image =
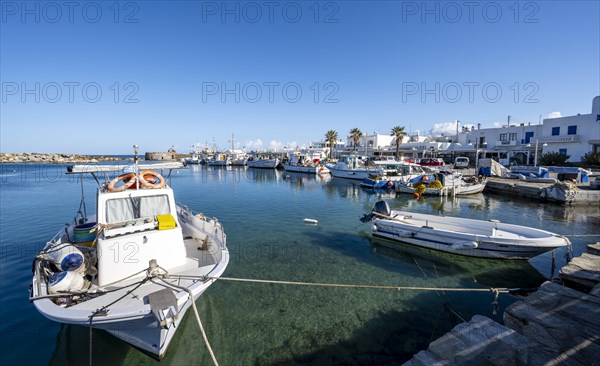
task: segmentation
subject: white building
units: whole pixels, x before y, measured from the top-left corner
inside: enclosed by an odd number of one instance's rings
[[[533,125],[529,123],[510,124],[497,128],[476,129],[461,132],[458,137],[459,143],[465,146],[472,146],[472,150],[489,157],[496,157],[502,165],[517,164],[534,164],[537,157],[549,152],[557,152],[570,155],[569,162],[579,162],[584,154],[589,152],[600,151],[600,97],[594,97],[592,104],[592,110],[591,114],[563,117],[543,120],[543,124]]]
[[[377,133],[371,134],[363,134],[363,135],[356,146],[356,150],[382,150],[390,147],[393,143],[395,146],[395,140],[394,136],[381,134]],[[355,148],[353,139],[351,135],[347,136],[347,141],[346,146],[350,149],[354,150]]]
[[[579,114],[574,116],[570,116],[548,119],[544,119],[542,131],[538,144],[547,145],[543,147],[543,153],[550,152],[556,152],[569,155],[569,162],[577,162],[581,161],[582,156],[590,152],[600,152],[600,96],[596,96],[592,102],[592,109],[590,114]]]

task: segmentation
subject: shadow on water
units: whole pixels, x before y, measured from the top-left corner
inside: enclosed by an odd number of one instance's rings
[[[377,238],[370,238],[371,246],[371,251],[374,255],[387,258],[410,265],[417,265],[424,273],[433,278],[454,275],[459,275],[473,283],[478,283],[486,287],[501,288],[524,287],[537,287],[547,280],[544,276],[526,261],[491,259],[468,257],[418,247],[408,244],[395,242]]]
[[[48,363],[50,365],[62,366],[67,365],[77,365],[88,364],[89,350],[89,328],[81,326],[61,324],[61,328],[56,337],[56,347]],[[94,329],[92,336],[92,345],[93,365],[99,366],[104,365],[111,366],[121,364],[127,353],[131,351],[131,346],[104,331]]]

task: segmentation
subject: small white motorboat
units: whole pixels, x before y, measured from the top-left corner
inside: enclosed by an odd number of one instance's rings
[[[261,158],[257,157],[252,157],[247,160],[247,165],[248,167],[257,168],[270,169],[274,169],[279,165],[280,161],[278,158],[270,157]]]
[[[83,186],[83,174],[91,174],[99,185],[96,198],[96,215],[87,215],[83,196],[78,214],[71,224],[67,224],[34,258],[30,300],[41,314],[54,321],[102,329],[157,359],[163,357],[188,308],[195,305],[194,301],[223,273],[229,261],[229,254],[226,244],[226,236],[221,225],[216,219],[193,213],[184,206],[176,204],[172,190],[166,183],[173,169],[182,168],[182,163],[168,163],[138,166],[136,146],[135,164],[128,173],[123,171],[124,166],[112,165],[78,165],[67,168],[70,174],[78,174]],[[113,180],[109,178],[109,172],[123,172]],[[156,171],[168,170],[169,176],[164,177]],[[107,182],[100,184],[103,176]]]
[[[431,249],[474,257],[508,259],[527,259],[560,247],[571,247],[568,239],[555,233],[528,227],[503,223],[493,220],[488,221],[390,210],[387,201],[378,201],[370,214],[364,215],[361,221],[366,222],[373,220],[372,235]]]

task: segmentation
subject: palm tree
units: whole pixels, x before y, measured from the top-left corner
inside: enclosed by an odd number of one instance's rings
[[[352,128],[349,133],[353,140],[354,144],[354,150],[355,152],[359,141],[363,135],[361,131],[357,128]]]
[[[332,152],[336,142],[338,139],[338,133],[334,130],[330,130],[326,132],[325,137],[326,140],[330,148],[329,155],[330,160],[332,157]]]
[[[403,135],[404,136],[408,134],[404,131],[405,127],[396,126],[392,128],[391,132],[391,136],[395,136],[396,152],[396,158],[399,159],[399,146],[402,140]]]

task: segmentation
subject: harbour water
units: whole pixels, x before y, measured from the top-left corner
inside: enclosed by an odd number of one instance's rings
[[[456,198],[430,197],[416,201],[411,195],[395,196],[361,188],[358,181],[320,177],[269,170],[192,166],[172,173],[171,183],[178,201],[197,211],[216,217],[223,223],[232,259],[224,276],[233,277],[312,282],[406,286],[482,288],[497,287],[534,287],[556,275],[565,262],[565,249],[555,251],[555,267],[550,252],[526,261],[482,260],[434,252],[371,238],[369,224],[361,224],[358,218],[383,196],[393,208],[481,219],[492,219],[544,229],[570,236],[574,255],[581,255],[588,243],[600,240],[600,208],[559,206],[498,195],[480,195]],[[403,362],[464,319],[480,313],[502,323],[502,311],[517,299],[507,295],[500,296],[497,315],[493,313],[491,293],[410,292],[390,290],[308,287],[216,281],[197,303],[213,349],[221,365],[358,364],[390,364]],[[0,165],[0,334],[3,350],[0,354],[0,364],[31,364],[74,365],[87,363],[89,355],[89,329],[82,327],[60,325],[41,316],[27,300],[33,255],[79,210],[80,187],[75,177],[65,175],[65,165]],[[163,362],[168,365],[211,364],[194,316],[187,314]],[[93,331],[93,364],[98,365],[145,365],[159,363],[106,333]],[[94,212],[96,183],[89,177],[84,188],[88,213]],[[304,218],[317,219],[318,225],[304,225]]]

